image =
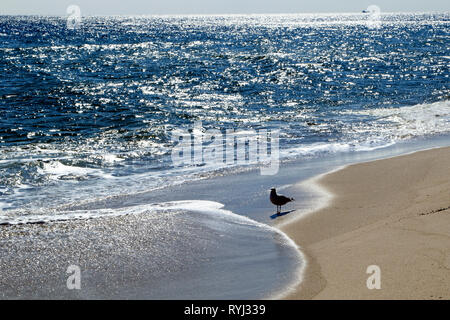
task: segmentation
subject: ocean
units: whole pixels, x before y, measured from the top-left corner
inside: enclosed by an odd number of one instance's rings
[[[377,152],[388,153],[399,146],[448,136],[450,132],[450,51],[449,40],[450,13],[383,14],[375,24],[364,14],[334,14],[84,17],[78,28],[69,29],[65,17],[0,16],[0,228],[15,226],[34,229],[36,223],[53,224],[70,221],[76,225],[80,221],[136,215],[153,219],[155,230],[149,229],[141,235],[156,241],[169,232],[173,239],[153,248],[125,246],[115,262],[138,251],[148,258],[142,262],[154,276],[143,275],[146,285],[136,291],[118,285],[118,295],[92,290],[85,297],[210,298],[257,298],[266,297],[300,279],[305,263],[296,245],[271,225],[268,210],[273,210],[270,203],[252,203],[252,210],[238,210],[248,205],[248,196],[233,203],[227,198],[234,188],[239,176],[258,167],[258,163],[173,163],[174,133],[180,130],[202,134],[211,130],[222,133],[232,130],[243,135],[265,130],[279,132],[279,154],[282,167],[291,163],[312,165],[301,176],[305,178],[350,159],[369,158]],[[1,257],[2,273],[7,272],[8,262],[22,248],[3,242],[1,246],[12,254]],[[259,198],[277,177],[253,177]],[[206,192],[208,181],[232,179],[233,183],[214,188],[216,195]],[[100,231],[93,235],[75,234],[85,240],[98,241]],[[7,290],[3,297],[21,297],[23,293]],[[40,235],[28,235],[36,243],[46,244]],[[281,170],[281,175],[296,182],[291,173]],[[205,193],[190,193],[191,186]],[[282,276],[277,270],[291,270]],[[175,266],[171,273],[160,273]],[[85,268],[95,268],[85,261]]]

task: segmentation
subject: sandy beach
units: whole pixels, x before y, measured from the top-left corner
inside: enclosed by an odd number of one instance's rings
[[[328,190],[333,196],[328,206],[279,227],[285,232],[301,247],[307,258],[307,266],[302,284],[285,298],[290,299],[450,299],[450,148],[428,150],[392,158],[352,165],[320,177],[313,182]],[[366,282],[370,274],[366,274],[367,266],[378,265],[381,271],[381,289],[368,290]]]

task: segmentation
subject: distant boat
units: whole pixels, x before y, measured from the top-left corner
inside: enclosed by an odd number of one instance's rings
[[[370,13],[370,11],[366,10],[362,10],[362,13]]]

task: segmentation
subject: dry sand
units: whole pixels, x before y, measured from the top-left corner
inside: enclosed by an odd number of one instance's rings
[[[286,299],[450,299],[450,147],[419,152],[404,156],[353,165],[322,177],[316,182],[335,196],[328,206],[280,227],[300,246],[307,257],[307,265],[303,283]],[[368,290],[366,283],[367,279],[370,275],[365,272],[370,265],[378,265],[381,270],[381,289]]]

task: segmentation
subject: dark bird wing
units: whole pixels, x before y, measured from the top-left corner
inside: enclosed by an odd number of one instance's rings
[[[283,205],[287,203],[292,201],[294,199],[286,197],[281,195],[279,195],[277,201],[280,205]]]
[[[294,199],[293,198],[289,198],[282,195],[277,195],[275,189],[272,189],[270,196],[270,200],[274,205],[281,206],[279,205],[284,205],[289,202],[294,201]]]
[[[285,196],[281,196],[279,197],[281,201],[283,201],[290,202],[291,200],[292,199]]]

